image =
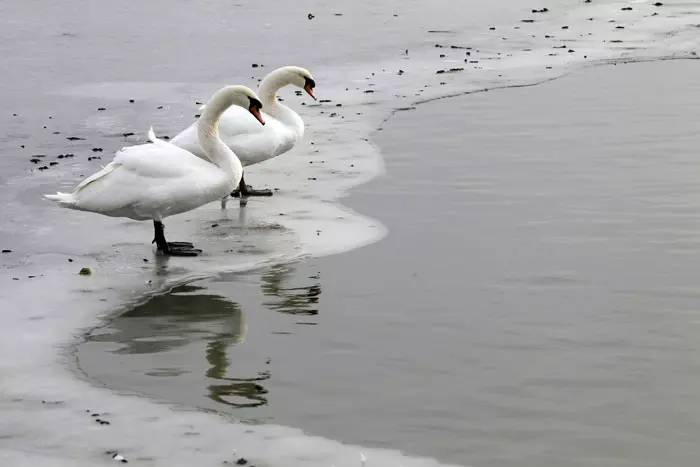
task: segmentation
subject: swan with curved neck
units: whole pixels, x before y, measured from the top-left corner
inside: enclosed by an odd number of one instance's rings
[[[314,99],[315,82],[310,72],[303,68],[295,66],[285,66],[271,72],[261,81],[258,94],[265,111],[263,115],[267,124],[263,129],[252,118],[239,108],[231,107],[221,116],[219,127],[222,141],[236,153],[244,167],[265,161],[287,152],[304,136],[304,122],[296,112],[278,101],[277,92],[285,86],[292,85],[302,89]],[[198,138],[196,122],[171,139],[172,143],[202,158],[207,158]],[[238,189],[231,194],[245,196],[272,196],[271,190],[253,190],[246,185],[242,177]]]
[[[166,242],[162,220],[167,217],[189,211],[227,195],[239,184],[243,171],[241,162],[230,148],[221,141],[218,128],[221,115],[232,106],[241,107],[255,119],[258,126],[266,125],[260,111],[262,105],[257,95],[246,86],[227,86],[216,92],[209,101],[196,127],[202,149],[207,156],[205,160],[177,146],[157,138],[152,129],[148,132],[151,143],[124,148],[117,152],[112,162],[80,183],[72,193],[59,193],[44,196],[66,208],[97,213],[113,217],[122,217],[138,220],[153,220],[157,248],[162,254],[180,256],[196,256],[201,251],[188,242]]]

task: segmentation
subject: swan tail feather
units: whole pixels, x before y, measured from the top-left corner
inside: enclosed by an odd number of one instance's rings
[[[151,142],[156,143],[157,139],[152,126],[149,129],[148,133],[148,137]]]
[[[77,202],[77,201],[73,193],[66,193],[58,192],[55,194],[46,194],[42,196],[47,199],[55,202],[59,205],[65,207],[75,207]]]

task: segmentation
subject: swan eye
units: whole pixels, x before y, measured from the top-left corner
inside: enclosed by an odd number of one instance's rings
[[[261,110],[263,107],[262,103],[258,100],[252,97],[249,97],[249,103],[250,101],[249,109],[253,110],[251,109]]]

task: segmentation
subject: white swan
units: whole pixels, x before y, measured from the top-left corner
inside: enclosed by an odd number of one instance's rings
[[[315,100],[314,92],[315,82],[310,72],[304,68],[293,66],[285,66],[270,72],[260,83],[258,94],[265,110],[263,114],[267,125],[263,128],[241,109],[232,106],[222,115],[219,126],[222,141],[235,152],[244,167],[265,161],[288,151],[301,139],[304,133],[304,122],[296,112],[279,102],[276,95],[281,88],[290,84],[303,89]],[[196,122],[171,139],[172,143],[202,158],[207,157],[197,138],[197,126]],[[272,196],[272,190],[254,190],[248,187],[242,176],[238,189],[231,195],[252,196]]]
[[[219,137],[218,124],[220,117],[230,106],[235,105],[246,108],[258,121],[258,126],[265,124],[260,112],[262,105],[256,94],[246,86],[227,86],[216,92],[209,101],[197,125],[198,136],[208,160],[204,160],[181,148],[155,137],[152,128],[148,135],[153,143],[123,148],[117,153],[112,161],[100,171],[82,181],[72,193],[60,193],[43,196],[67,208],[93,212],[114,217],[124,217],[136,220],[153,220],[157,249],[165,255],[196,256],[200,251],[187,242],[166,242],[162,221],[166,217],[185,212],[222,198],[238,185],[243,173],[241,162]]]

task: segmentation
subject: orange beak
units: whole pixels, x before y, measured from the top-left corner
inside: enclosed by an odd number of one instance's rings
[[[313,89],[310,84],[306,84],[304,87],[304,89],[308,95],[309,94],[315,101],[316,99]]]
[[[260,110],[257,106],[252,106],[248,108],[250,112],[262,125],[265,125],[265,122],[261,115]]]

